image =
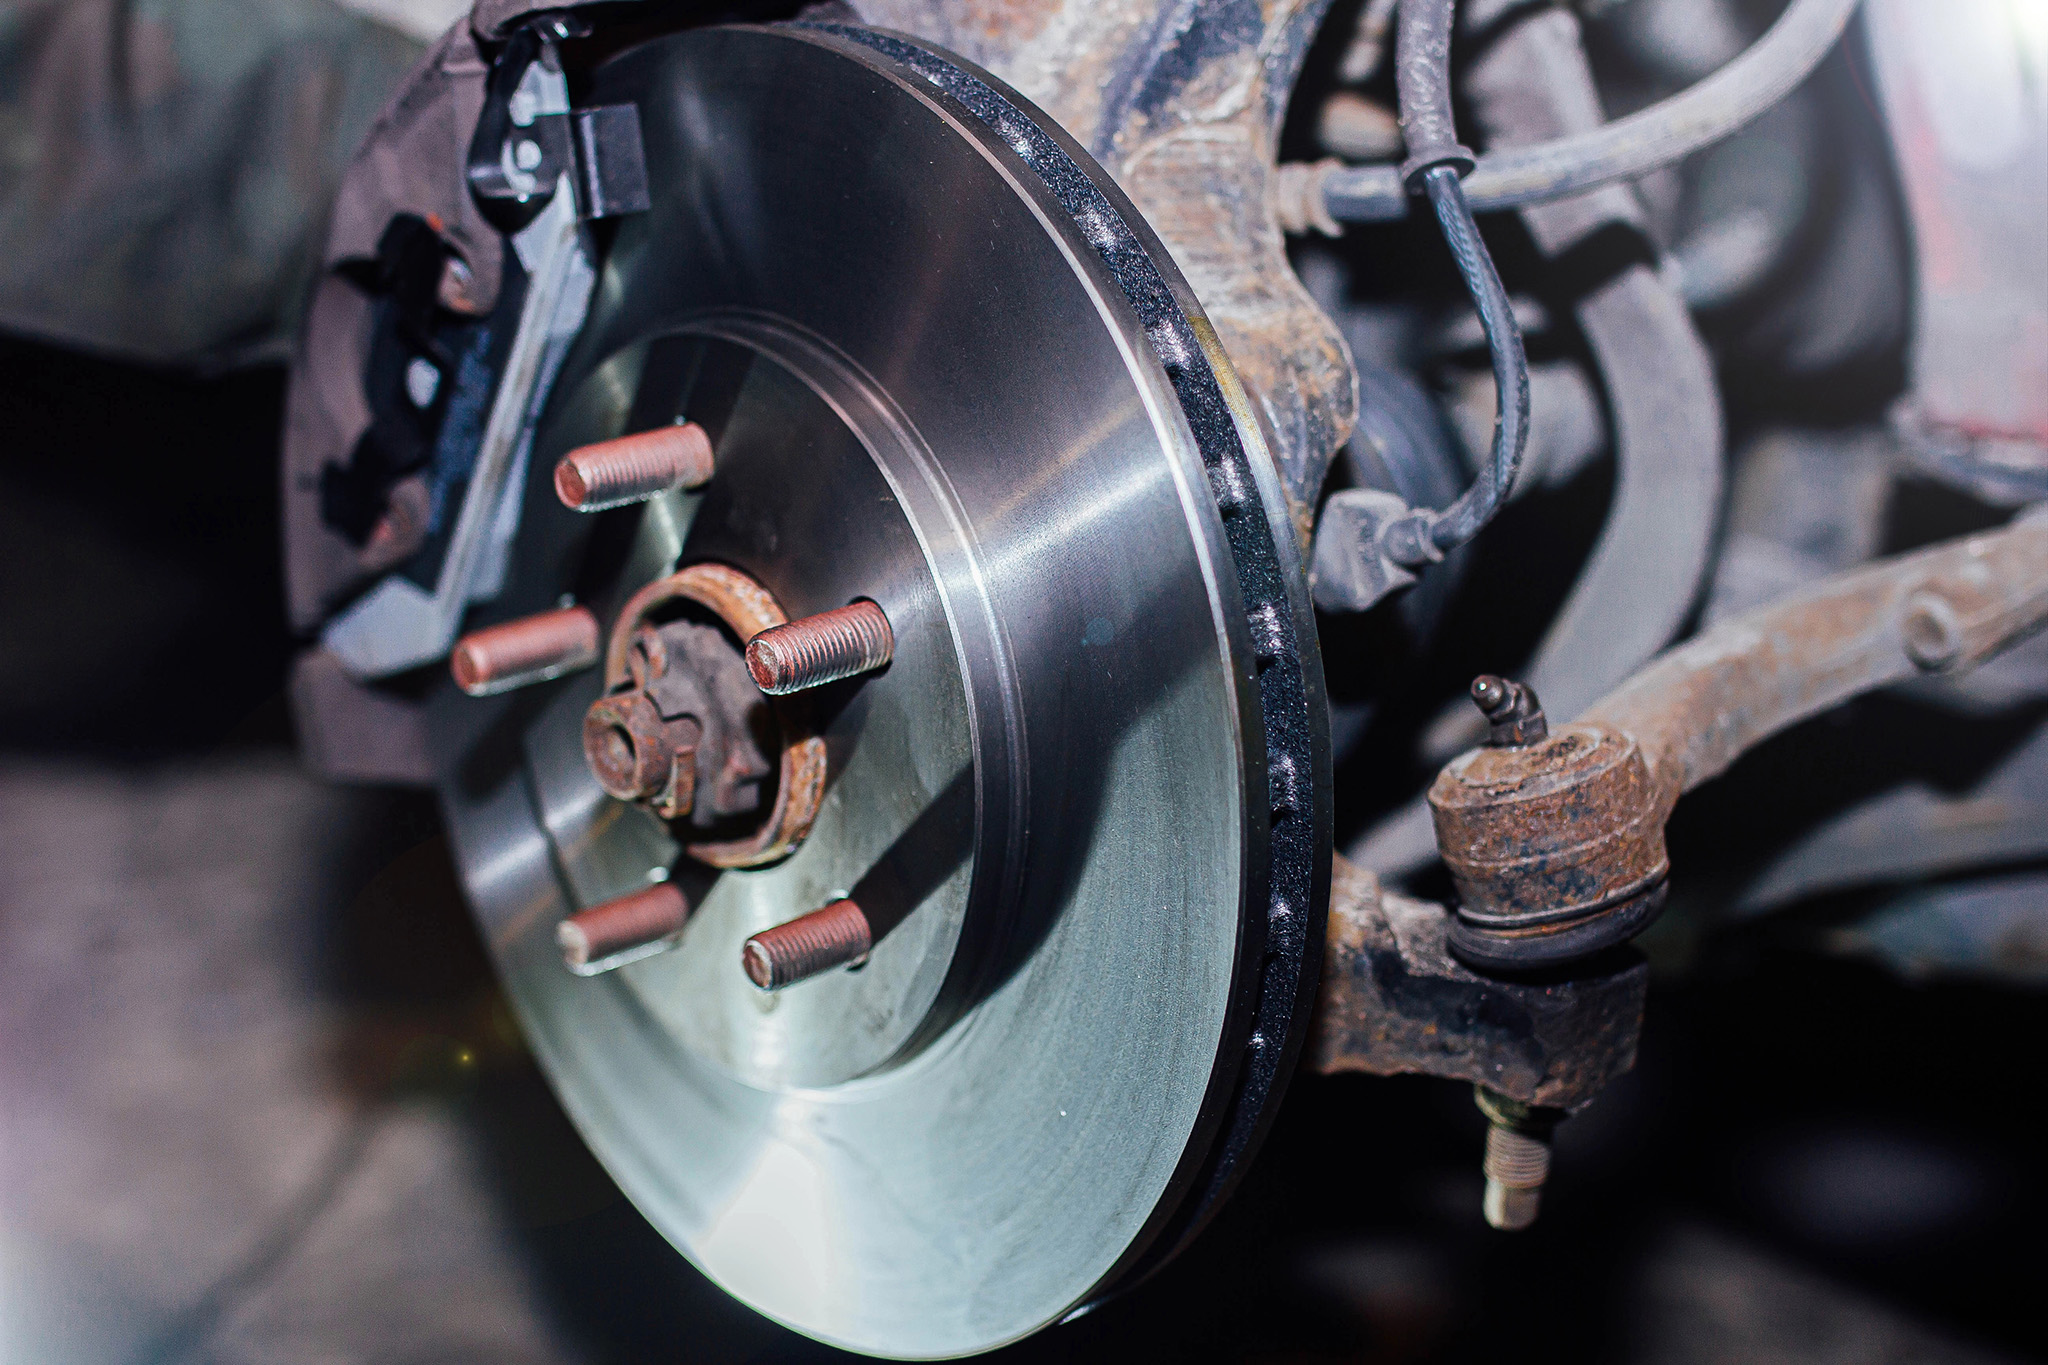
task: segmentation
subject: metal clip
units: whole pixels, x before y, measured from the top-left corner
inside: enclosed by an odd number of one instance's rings
[[[572,172],[578,218],[586,220],[642,211],[650,207],[638,109],[629,103],[572,111],[557,42],[589,34],[588,22],[571,16],[550,14],[529,21],[509,34],[487,78],[484,104],[467,155],[466,174],[470,190],[485,218],[503,233],[514,235],[538,218],[554,196],[565,172]]]
[[[589,32],[587,23],[553,14],[530,21],[509,34],[487,77],[484,102],[467,156],[466,174],[471,192],[485,219],[508,236],[531,224],[549,204],[565,171],[574,166],[568,90],[556,43]]]

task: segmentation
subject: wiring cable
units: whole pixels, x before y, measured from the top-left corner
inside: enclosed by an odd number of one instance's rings
[[[1474,213],[1501,210],[1571,196],[1617,181],[1633,179],[1676,161],[1739,130],[1799,86],[1834,46],[1860,0],[1791,0],[1764,36],[1718,71],[1676,95],[1593,130],[1544,143],[1494,152],[1478,159],[1464,183],[1463,194]],[[1328,216],[1342,223],[1404,218],[1409,210],[1409,162],[1401,166],[1319,166],[1313,169]]]
[[[1481,322],[1489,351],[1498,398],[1490,455],[1470,487],[1442,511],[1417,509],[1386,524],[1378,548],[1394,563],[1409,567],[1439,561],[1445,552],[1470,540],[1500,510],[1515,483],[1526,448],[1530,413],[1529,374],[1521,335],[1505,288],[1478,229],[1460,179],[1477,160],[1456,138],[1450,92],[1450,53],[1454,0],[1400,0],[1395,62],[1400,116],[1409,156],[1399,170],[1409,191],[1426,194]]]

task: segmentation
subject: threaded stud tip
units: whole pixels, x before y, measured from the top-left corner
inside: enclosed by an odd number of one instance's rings
[[[861,600],[847,606],[770,628],[755,636],[746,647],[747,668],[762,691],[770,695],[783,695],[821,686],[885,667],[893,657],[893,632],[885,612],[872,601]]]
[[[866,914],[851,899],[841,899],[806,915],[751,936],[742,947],[742,968],[755,986],[763,991],[775,991],[839,967],[855,965],[865,960],[873,946],[872,928]]]

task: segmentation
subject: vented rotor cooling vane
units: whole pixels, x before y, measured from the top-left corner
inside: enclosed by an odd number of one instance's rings
[[[630,47],[594,73],[592,104],[638,105],[653,209],[615,220],[585,324],[537,436],[507,590],[470,628],[583,609],[544,622],[578,653],[555,667],[516,632],[483,640],[470,690],[437,702],[447,805],[476,909],[540,1059],[590,1143],[639,1207],[694,1263],[740,1299],[808,1334],[858,1350],[913,1358],[967,1354],[1020,1338],[1142,1274],[1190,1237],[1242,1168],[1275,1103],[1314,994],[1329,857],[1322,699],[1304,585],[1280,494],[1232,373],[1157,240],[1085,152],[993,80],[885,34],[794,26],[695,30]],[[540,681],[492,693],[491,657]]]

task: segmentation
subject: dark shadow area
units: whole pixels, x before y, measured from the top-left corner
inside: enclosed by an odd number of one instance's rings
[[[85,753],[113,759],[155,759],[236,743],[282,743],[289,738],[280,696],[290,651],[280,576],[277,455],[284,373],[271,367],[200,381],[0,337],[0,580],[0,745],[15,751]]]

